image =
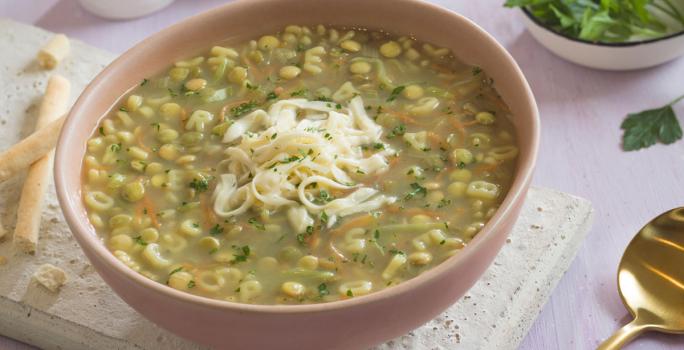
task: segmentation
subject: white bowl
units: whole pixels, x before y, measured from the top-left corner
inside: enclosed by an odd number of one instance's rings
[[[662,64],[684,55],[684,31],[653,39],[620,43],[614,43],[592,42],[564,35],[546,27],[527,10],[523,9],[525,23],[531,35],[540,43],[552,52],[560,57],[577,64],[592,68],[607,70],[630,70],[646,68]]]
[[[175,0],[79,0],[84,9],[92,13],[101,17],[118,20],[129,19],[145,16],[160,10],[171,4]]]

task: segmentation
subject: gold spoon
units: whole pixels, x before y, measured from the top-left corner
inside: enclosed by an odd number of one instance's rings
[[[666,212],[657,217],[644,226],[629,244],[621,260],[618,271],[618,285],[621,298],[634,318],[631,322],[625,325],[599,346],[597,350],[614,350],[620,348],[642,332],[649,330],[671,333],[684,333],[684,206]]]

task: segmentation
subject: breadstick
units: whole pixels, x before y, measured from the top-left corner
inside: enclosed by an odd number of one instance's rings
[[[65,115],[53,121],[45,127],[40,129],[7,150],[0,155],[0,182],[5,181],[18,172],[28,167],[55,147],[63,124],[66,116]]]
[[[69,39],[63,34],[57,34],[38,52],[37,59],[41,67],[48,69],[53,69],[58,65],[61,60],[67,56],[70,50],[70,46]]]
[[[44,197],[46,190],[51,178],[54,158],[54,150],[53,149],[30,166],[22,191],[17,212],[17,220],[14,235],[14,246],[25,253],[34,253],[37,245]],[[58,118],[66,112],[70,94],[70,82],[64,78],[56,75],[50,78],[40,109],[35,128],[39,130]]]

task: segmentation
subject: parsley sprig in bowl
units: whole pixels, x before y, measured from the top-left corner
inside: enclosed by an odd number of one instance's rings
[[[535,39],[559,56],[578,64],[594,68],[610,70],[626,70],[650,67],[667,62],[684,54],[684,0],[507,0],[504,6],[521,8],[529,31]]]

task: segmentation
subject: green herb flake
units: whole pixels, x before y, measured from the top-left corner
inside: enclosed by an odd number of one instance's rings
[[[248,102],[242,103],[241,104],[237,106],[230,109],[231,114],[235,117],[239,117],[250,112],[256,108],[257,106],[256,102],[252,101]]]
[[[405,252],[402,251],[395,248],[393,248],[389,250],[389,253],[393,255],[406,255]]]
[[[179,267],[173,270],[169,273],[169,277],[170,276],[178,272],[182,271],[183,267],[181,267],[183,266]]]
[[[346,296],[351,297],[353,297],[354,296],[352,290],[350,289],[348,289],[346,293]]]
[[[290,94],[291,97],[304,96],[307,94],[308,90],[306,89],[302,89],[295,91]]]
[[[135,243],[139,244],[143,246],[149,245],[148,244],[147,242],[143,240],[141,236],[136,236],[134,239]]]
[[[141,81],[140,86],[144,86],[150,81],[146,78],[145,78]]]
[[[417,195],[421,193],[424,198],[427,194],[427,189],[419,184],[417,183],[412,183],[410,184],[411,190],[404,197],[405,200],[409,200],[413,198]]]
[[[390,95],[387,100],[387,102],[389,102],[394,101],[405,88],[405,86],[398,86],[391,91]]]
[[[272,100],[277,99],[278,96],[277,96],[275,92],[271,92],[266,95],[266,101],[268,101]]]
[[[209,186],[208,180],[205,178],[193,178],[193,180],[189,183],[189,187],[195,190],[199,193],[207,191]]]
[[[406,126],[403,124],[399,124],[393,128],[387,136],[387,138],[392,138],[397,136],[401,136],[405,134],[406,132]]]
[[[104,129],[104,127],[99,127],[98,129],[99,133],[101,136],[105,136]]]
[[[304,243],[305,245],[305,235],[300,233],[301,234],[297,234],[296,237],[297,242],[303,245]]]
[[[482,73],[482,71],[481,67],[476,66],[472,68],[472,74],[474,75],[478,75]]]
[[[187,284],[187,288],[191,289],[195,287],[196,285],[195,281],[194,280],[190,280]]]
[[[264,224],[259,222],[257,218],[253,217],[252,217],[248,219],[248,223],[255,227],[257,229],[263,231],[265,230],[265,228]]]
[[[216,225],[210,228],[209,233],[212,235],[219,235],[223,233],[225,228],[217,224]]]
[[[233,263],[244,262],[248,260],[246,259],[250,256],[251,252],[251,248],[247,245],[241,247],[235,246],[232,247],[239,253],[234,256],[234,258]]]
[[[330,293],[326,284],[325,283],[321,283],[318,287],[318,293],[320,297],[323,297],[330,294]]]
[[[321,222],[324,223],[324,224],[328,222],[329,218],[326,212],[324,211],[322,211],[320,217]]]

